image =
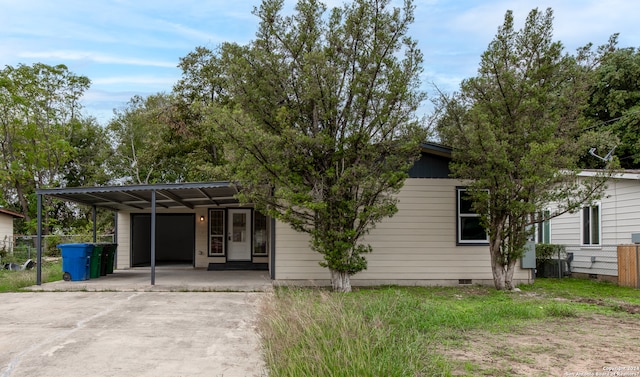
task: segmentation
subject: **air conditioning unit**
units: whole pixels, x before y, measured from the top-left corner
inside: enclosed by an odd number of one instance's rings
[[[631,235],[632,243],[636,244],[640,244],[640,233],[632,233]]]

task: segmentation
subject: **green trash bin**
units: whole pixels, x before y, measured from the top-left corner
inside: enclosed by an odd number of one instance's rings
[[[107,260],[106,272],[107,274],[111,274],[114,272],[115,256],[117,248],[117,244],[113,243],[110,243],[106,245],[110,246],[109,247],[109,252]]]
[[[100,277],[101,261],[103,249],[103,244],[94,244],[93,251],[91,255],[90,270],[90,278],[92,279]]]
[[[100,268],[100,276],[106,276],[107,274],[107,268],[108,260],[110,252],[110,244],[106,243],[101,243],[102,249]]]

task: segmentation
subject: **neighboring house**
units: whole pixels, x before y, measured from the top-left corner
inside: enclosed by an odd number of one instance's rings
[[[552,219],[549,223],[543,225],[539,234],[551,243],[565,245],[568,253],[572,253],[573,259],[570,264],[572,273],[587,274],[593,277],[618,275],[617,245],[624,244],[631,244],[631,233],[640,233],[640,170],[627,170],[610,178],[605,192],[602,199],[573,214],[565,214]],[[596,171],[584,171],[578,175],[585,177],[596,175]]]
[[[236,187],[227,182],[38,190],[38,195],[46,195],[99,207],[110,208],[117,211],[116,241],[118,245],[117,269],[151,265],[151,241],[155,239],[155,264],[182,264],[211,270],[232,269],[266,269],[275,282],[286,284],[329,284],[329,271],[319,266],[322,256],[309,248],[308,235],[294,231],[290,226],[266,217],[250,206],[240,205],[234,197]],[[373,252],[366,255],[368,268],[352,277],[352,285],[377,285],[382,284],[429,285],[493,284],[487,236],[479,224],[479,216],[470,211],[469,203],[462,197],[464,182],[450,178],[451,149],[435,144],[422,144],[422,155],[410,171],[410,176],[398,195],[398,213],[380,223],[363,240],[373,246]],[[533,272],[518,265],[513,278],[516,283],[532,282]],[[156,236],[152,239],[150,223],[156,217]]]
[[[24,218],[23,215],[6,209],[0,208],[0,250],[9,251],[13,250],[13,246],[14,232],[13,222],[15,218]]]

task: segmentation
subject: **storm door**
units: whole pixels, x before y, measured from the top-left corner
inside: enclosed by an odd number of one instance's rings
[[[227,242],[228,248],[228,253],[227,260],[232,261],[251,261],[251,223],[251,209],[229,209],[228,212]]]

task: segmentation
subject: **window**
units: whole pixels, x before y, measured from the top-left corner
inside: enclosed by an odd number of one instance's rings
[[[583,245],[600,245],[600,205],[598,205],[583,207],[582,214],[582,241]]]
[[[546,244],[550,243],[550,220],[546,220],[536,224],[537,230],[537,235],[536,239],[537,243],[546,243]],[[543,218],[549,218],[550,212],[548,211],[544,211],[539,215]]]
[[[461,188],[457,188],[457,244],[487,244],[489,240],[486,232],[481,223],[480,215],[474,212],[472,208],[472,202],[465,194],[467,189]]]
[[[253,251],[254,255],[267,255],[268,246],[267,239],[267,217],[260,212],[254,211],[254,244]]]
[[[225,252],[224,244],[225,238],[224,221],[225,215],[225,211],[221,209],[213,209],[209,211],[210,227],[210,243],[208,255],[211,256],[224,256]]]

